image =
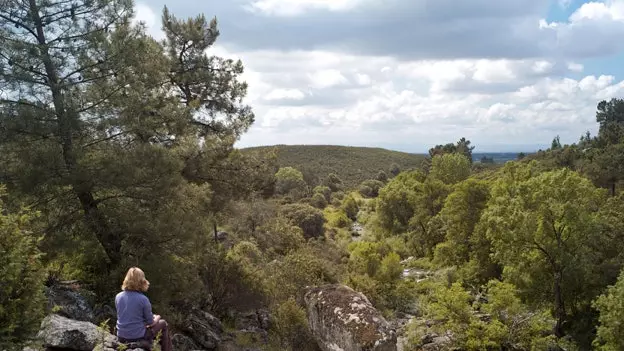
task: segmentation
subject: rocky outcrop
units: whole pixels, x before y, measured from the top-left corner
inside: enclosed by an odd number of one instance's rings
[[[194,340],[198,346],[208,349],[215,349],[221,341],[221,336],[223,333],[223,327],[221,323],[217,318],[202,310],[194,309],[189,314],[187,318],[180,328],[184,333]]]
[[[97,344],[107,342],[112,343],[115,338],[110,334],[97,328],[97,326],[89,322],[79,321],[74,320],[55,314],[47,316],[42,322],[40,330],[36,338],[42,341],[44,347],[84,351],[90,351],[94,349]]]
[[[320,287],[310,288],[306,292],[304,297],[310,328],[321,349],[325,351],[397,351],[396,335],[379,311],[375,309],[365,296],[344,285],[328,285]]]
[[[57,282],[53,285],[46,288],[45,292],[48,300],[48,311],[74,320],[93,322],[94,320],[94,312],[89,302],[79,291],[78,282]]]
[[[179,351],[188,351],[199,350],[199,348],[195,342],[190,337],[180,334],[175,334],[172,338],[172,345],[174,350]]]

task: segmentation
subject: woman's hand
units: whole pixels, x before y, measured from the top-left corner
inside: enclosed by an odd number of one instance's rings
[[[146,328],[149,328],[153,327],[160,321],[161,317],[160,315],[154,315],[153,323],[149,325],[146,326]]]

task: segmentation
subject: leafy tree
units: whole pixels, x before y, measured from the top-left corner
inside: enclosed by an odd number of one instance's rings
[[[454,154],[446,154],[439,156],[435,156],[432,160],[432,165],[430,175],[432,177],[440,180],[446,184],[455,184],[470,177],[470,162],[464,155],[452,153]]]
[[[551,150],[557,150],[562,148],[562,145],[561,145],[559,136],[556,136],[553,140],[551,146]]]
[[[379,190],[384,187],[384,183],[378,180],[365,180],[360,186],[358,190],[360,194],[366,197],[373,198],[377,197],[379,194]]]
[[[330,173],[327,177],[323,182],[324,185],[330,188],[332,192],[336,192],[342,190],[343,188],[343,183],[341,179],[334,173]]]
[[[271,219],[258,228],[255,237],[259,247],[265,252],[267,252],[267,257],[272,257],[276,255],[284,256],[302,247],[305,242],[303,231],[300,227],[291,224],[287,219],[278,216]]]
[[[0,199],[0,348],[7,348],[28,340],[33,337],[37,330],[44,312],[45,298],[43,290],[45,278],[45,272],[41,263],[41,254],[37,248],[38,240],[38,235],[32,232],[31,221],[36,214],[31,211],[24,209],[16,213],[7,213],[3,203]],[[5,195],[4,187],[0,187],[0,198]]]
[[[276,193],[284,195],[297,191],[302,193],[306,186],[302,173],[296,169],[291,167],[283,167],[275,174],[276,180]]]
[[[357,202],[353,196],[349,195],[343,200],[341,207],[343,209],[347,216],[349,218],[352,220],[356,220],[359,210],[359,206]]]
[[[426,176],[421,172],[416,171],[412,172],[405,172],[400,174],[390,181],[385,187],[381,189],[376,204],[376,209],[377,215],[382,227],[395,232],[400,232],[406,230],[410,220],[414,214],[414,208],[411,200],[414,188],[420,183],[425,180]]]
[[[522,304],[516,289],[513,285],[497,281],[493,281],[486,285],[487,295],[486,302],[475,301],[468,291],[463,288],[460,283],[455,283],[448,287],[444,285],[436,285],[423,304],[425,315],[430,319],[440,321],[440,325],[434,325],[433,330],[442,333],[446,333],[450,340],[449,349],[454,347],[466,350],[493,350],[497,349],[512,350],[537,350],[558,349],[556,340],[549,334],[548,330],[553,323],[547,311],[533,310]],[[414,343],[420,343],[419,320],[414,320],[408,327],[408,339]],[[479,309],[481,313],[486,313],[487,319],[482,319],[480,314],[474,308]]]
[[[324,209],[328,204],[326,198],[320,193],[315,193],[311,199],[311,205],[319,209]]]
[[[597,350],[608,351],[615,351],[624,349],[624,339],[621,338],[624,333],[624,326],[622,323],[624,316],[624,273],[622,273],[618,279],[616,284],[608,287],[607,291],[603,294],[595,301],[594,306],[600,311],[599,324],[597,332],[597,337],[593,345]]]
[[[571,303],[578,300],[580,296],[591,293],[588,289],[576,290],[578,282],[584,280],[588,273],[593,246],[601,239],[597,237],[595,213],[604,200],[604,193],[597,189],[586,179],[571,171],[565,169],[541,174],[515,184],[502,180],[497,181],[492,191],[492,199],[483,215],[487,225],[487,236],[492,242],[495,259],[505,266],[505,275],[521,286],[534,291],[536,301],[547,298],[551,300],[556,320],[555,332],[557,336],[564,336],[563,326]],[[542,289],[547,281],[550,289]]]
[[[305,239],[322,236],[324,233],[323,227],[325,220],[322,212],[318,209],[306,204],[289,204],[281,207],[280,212],[284,217],[290,220],[292,224],[297,226],[302,229]]]
[[[598,140],[601,145],[609,145],[624,143],[624,100],[621,99],[614,98],[608,101],[603,100],[597,104],[596,120],[599,124],[599,131]]]
[[[330,188],[326,186],[316,186],[313,191],[315,194],[318,193],[322,194],[327,202],[329,203],[331,200],[332,192]]]
[[[432,160],[436,156],[440,156],[446,154],[458,153],[466,157],[471,164],[473,162],[472,153],[474,146],[470,146],[471,142],[463,137],[455,144],[450,143],[443,145],[437,145],[429,150],[429,155]]]
[[[376,180],[384,183],[388,181],[388,177],[386,173],[382,170],[380,170],[376,177]]]
[[[446,198],[444,206],[438,215],[445,237],[445,242],[436,248],[436,260],[446,265],[462,266],[472,259],[480,256],[488,256],[490,250],[489,243],[480,242],[474,232],[489,199],[489,184],[485,181],[469,179],[458,184],[454,191]]]

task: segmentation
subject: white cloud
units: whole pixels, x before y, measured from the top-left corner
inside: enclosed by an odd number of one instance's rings
[[[599,100],[617,96],[624,93],[624,84],[607,75],[594,76],[590,75],[577,79],[566,77],[567,73],[578,73],[582,65],[562,61],[528,60],[495,60],[401,61],[388,57],[372,57],[340,54],[325,51],[303,52],[262,51],[243,53],[247,68],[266,84],[267,91],[288,91],[308,86],[310,90],[295,106],[276,105],[271,102],[255,101],[253,105],[259,121],[242,139],[240,145],[269,144],[277,141],[287,143],[329,143],[371,145],[389,145],[401,140],[424,147],[466,136],[476,143],[527,144],[548,143],[554,135],[560,135],[565,142],[574,142],[587,130],[595,130],[595,107]],[[314,98],[319,96],[334,97],[339,103],[325,103]],[[309,84],[311,77],[316,77],[315,84]],[[280,79],[287,74],[289,79]]]
[[[263,98],[268,101],[279,100],[288,100],[286,99],[295,100],[300,100],[304,98],[306,94],[297,89],[274,89]]]
[[[310,83],[313,88],[322,89],[340,85],[348,83],[347,79],[339,70],[335,69],[322,69],[324,70],[319,70],[309,75]]]
[[[624,48],[619,38],[624,36],[624,0],[593,1],[575,9],[566,21],[554,22],[539,20],[540,10],[546,8],[548,0],[473,0],[474,9],[468,4],[459,5],[449,0],[438,0],[422,13],[424,26],[418,27],[407,12],[400,18],[401,9],[415,9],[408,0],[391,0],[386,7],[397,6],[393,11],[380,6],[380,20],[375,22],[377,33],[358,32],[360,17],[347,17],[352,14],[362,15],[380,0],[243,0],[253,4],[245,19],[268,21],[258,23],[271,25],[298,38],[295,44],[281,45],[288,37],[273,37],[268,30],[264,35],[278,44],[250,46],[249,35],[239,41],[220,40],[208,53],[242,60],[246,68],[242,78],[249,83],[248,103],[254,108],[257,122],[241,140],[239,146],[282,143],[324,143],[362,145],[390,145],[402,143],[415,145],[421,152],[431,145],[453,141],[463,136],[478,144],[548,144],[554,135],[560,135],[563,142],[574,142],[587,130],[596,130],[595,107],[600,100],[624,95],[624,82],[609,72],[586,71],[584,58],[614,54]],[[144,4],[137,3],[138,17],[144,21],[153,35],[160,33],[158,16]],[[331,45],[318,44],[305,36],[310,34],[322,43],[324,30],[332,33]],[[236,17],[243,25],[230,25],[228,35],[241,34],[237,30],[250,24]],[[319,28],[320,19],[333,18],[334,23]],[[465,17],[452,11],[456,6],[472,15]],[[481,10],[492,8],[490,15],[481,17]],[[480,30],[468,30],[472,24],[484,25]],[[388,28],[390,16],[398,23]]]
[[[269,15],[280,16],[284,16],[288,17],[301,15],[310,10],[344,11],[352,9],[364,1],[365,0],[256,0],[246,7],[250,12],[258,12]]]

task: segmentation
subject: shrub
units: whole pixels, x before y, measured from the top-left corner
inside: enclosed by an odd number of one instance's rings
[[[319,193],[315,193],[312,197],[309,204],[319,209],[323,209],[329,204],[323,194]]]
[[[25,210],[12,214],[5,214],[3,203],[0,200],[0,349],[23,342],[36,332],[43,316],[45,299],[44,290],[45,273],[40,260],[41,254],[37,246],[38,238],[29,229],[31,221],[35,214]],[[0,186],[0,196],[4,195],[4,188]]]
[[[306,239],[314,237],[318,237],[323,235],[324,231],[323,227],[325,220],[322,212],[318,209],[306,204],[288,204],[281,207],[281,214],[286,218],[291,221],[292,224],[301,228]]]

